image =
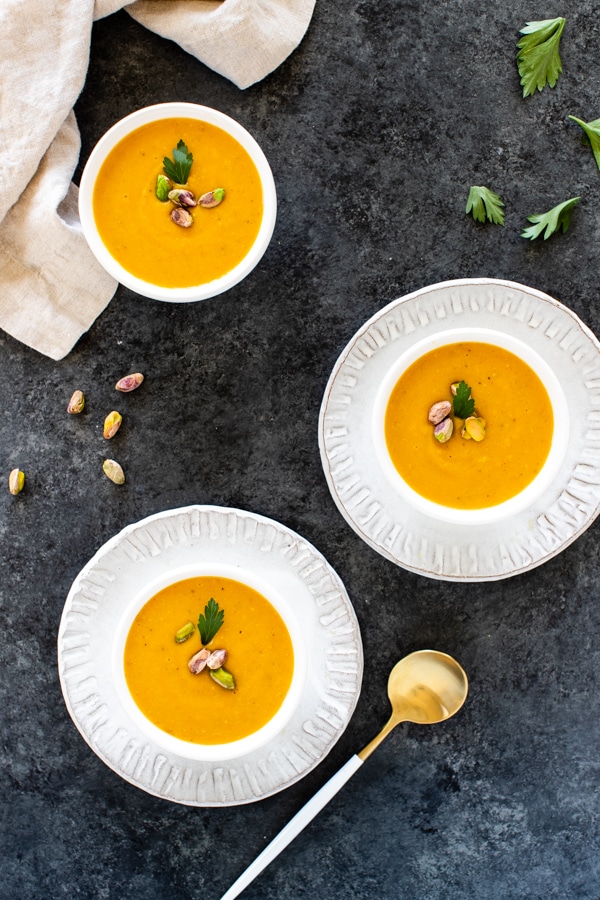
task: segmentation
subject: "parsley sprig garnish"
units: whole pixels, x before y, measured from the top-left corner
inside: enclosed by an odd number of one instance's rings
[[[565,18],[559,17],[554,19],[528,22],[520,32],[523,36],[518,43],[517,64],[524,97],[534,94],[536,89],[540,92],[547,84],[553,89],[562,70],[562,64],[559,52],[560,39],[565,25]]]
[[[471,395],[471,387],[466,384],[464,380],[457,385],[455,394],[453,400],[453,412],[456,417],[465,420],[474,414],[475,402]]]
[[[466,214],[472,213],[473,218],[477,221],[481,222],[485,222],[486,218],[495,224],[504,225],[504,214],[503,210],[504,204],[500,196],[491,190],[484,186],[470,186],[466,207]]]
[[[163,162],[164,173],[175,183],[181,185],[186,185],[193,161],[193,155],[188,149],[184,141],[180,139],[176,148],[172,150],[173,160],[168,157],[164,157]]]
[[[521,237],[533,240],[541,235],[545,228],[544,240],[546,240],[553,234],[562,228],[563,233],[568,230],[570,223],[572,211],[579,201],[580,197],[574,197],[554,207],[545,213],[528,216],[528,221],[534,223],[523,231]]]
[[[598,167],[600,170],[600,118],[587,123],[574,116],[570,115],[568,118],[580,125],[583,130],[585,135],[591,146],[592,151]]]
[[[207,645],[213,639],[223,623],[224,619],[224,610],[220,610],[218,605],[212,597],[204,608],[204,615],[200,614],[198,622],[198,627],[200,634],[200,639],[203,646]]]

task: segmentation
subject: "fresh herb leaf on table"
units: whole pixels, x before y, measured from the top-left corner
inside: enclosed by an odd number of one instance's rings
[[[533,240],[541,235],[545,228],[544,240],[546,240],[553,234],[561,228],[564,234],[568,229],[570,224],[572,211],[581,198],[579,197],[574,197],[554,207],[545,213],[528,216],[528,221],[534,223],[522,232],[521,237]]]
[[[205,607],[204,615],[200,614],[198,622],[198,626],[201,642],[203,646],[207,645],[213,639],[223,623],[224,619],[224,610],[220,610],[218,605],[212,597]]]
[[[570,115],[568,118],[580,125],[590,143],[597,165],[600,171],[600,119],[597,119],[588,123],[585,123],[577,117]]]
[[[167,157],[163,158],[163,166],[165,174],[175,183],[181,185],[186,185],[193,161],[193,157],[192,153],[188,151],[186,144],[180,139],[176,148],[172,150],[173,160]]]
[[[465,211],[468,215],[471,211],[473,217],[476,221],[485,222],[486,216],[488,220],[496,224],[504,225],[504,214],[503,210],[504,204],[500,196],[484,186],[471,186],[469,192]]]
[[[463,380],[457,385],[455,394],[453,400],[453,410],[456,417],[464,420],[468,418],[473,414],[475,406],[475,402],[471,395],[471,388]]]
[[[517,64],[524,97],[535,94],[536,87],[539,92],[548,84],[553,89],[562,70],[562,64],[559,52],[559,43],[565,24],[565,18],[559,17],[554,19],[529,22],[519,31],[523,36],[516,46],[520,49],[517,55]]]

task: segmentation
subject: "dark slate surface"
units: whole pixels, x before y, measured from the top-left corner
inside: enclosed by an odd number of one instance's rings
[[[464,585],[431,581],[401,570],[365,546],[336,511],[321,469],[316,436],[320,399],[337,356],[360,324],[393,298],[428,284],[456,277],[499,276],[541,289],[568,305],[599,334],[600,174],[568,113],[589,121],[600,116],[600,27],[592,0],[567,0],[559,7],[461,0],[436,3],[321,0],[303,44],[274,74],[244,92],[120,12],[94,25],[89,77],[76,109],[82,133],[82,164],[99,136],[118,118],[145,104],[179,98],[217,107],[242,122],[260,142],[272,165],[279,195],[279,215],[273,241],[261,264],[244,283],[214,301],[172,306],[142,299],[123,288],[65,361],[54,363],[0,334],[0,470],[18,465],[27,472],[27,490],[17,499],[0,490],[0,776],[2,803],[0,895],[3,899],[98,898],[105,900],[215,900],[295,812],[352,753],[367,743],[387,718],[386,675],[397,657],[430,645],[455,654],[470,675],[471,693],[465,708],[451,722],[429,728],[403,724],[310,827],[246,892],[247,900],[300,898],[596,898],[600,897],[599,535],[597,523],[558,557],[534,571],[502,582]],[[311,541],[325,554],[348,588],[361,624],[366,659],[363,691],[354,718],[332,753],[306,779],[271,799],[244,807],[208,810],[175,806],[123,782],[86,747],[67,714],[58,684],[55,643],[62,607],[73,578],[103,542],[129,523],[159,510],[196,502],[236,506],[278,519]],[[514,62],[518,30],[527,21],[562,14],[568,19],[562,42],[564,72],[556,88],[523,101]],[[118,490],[98,471],[104,452],[100,421],[113,402],[115,377],[138,369],[148,377],[117,440],[129,482]],[[576,195],[582,198],[568,234],[532,244],[519,237],[527,216]],[[469,184],[484,183],[500,192],[506,203],[506,227],[480,226],[463,214]],[[88,394],[88,408],[78,421],[65,415],[65,404],[75,386]]]

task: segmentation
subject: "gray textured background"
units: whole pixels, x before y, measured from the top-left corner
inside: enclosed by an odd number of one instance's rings
[[[271,77],[243,92],[120,12],[95,25],[88,81],[76,109],[83,140],[81,165],[102,133],[118,118],[145,104],[177,99],[211,105],[238,119],[258,139],[271,163],[278,189],[279,213],[273,241],[261,264],[244,283],[214,301],[172,306],[142,299],[123,288],[66,360],[55,364],[0,333],[0,472],[19,466],[27,473],[27,490],[17,499],[0,489],[0,794],[0,897],[164,900],[215,899],[322,783],[374,735],[387,717],[386,679],[393,661],[411,650],[430,645],[454,654],[469,672],[472,693],[458,717],[434,728],[401,725],[322,814],[246,893],[248,900],[404,898],[600,898],[600,758],[598,524],[551,563],[514,579],[479,586],[434,582],[403,571],[365,546],[337,513],[321,469],[316,437],[320,400],[336,358],[360,324],[392,299],[430,283],[457,277],[501,277],[541,289],[566,304],[599,334],[600,174],[569,113],[588,121],[600,117],[600,26],[592,0],[565,0],[561,7],[459,0],[431,3],[366,0],[319,0],[308,34],[299,48]],[[348,588],[361,624],[366,659],[363,691],[354,718],[330,756],[299,784],[262,803],[232,809],[189,809],[154,798],[122,781],[90,752],[68,717],[58,684],[55,642],[62,607],[73,578],[102,543],[128,523],[163,509],[196,502],[235,506],[273,517],[302,534],[326,555]],[[526,20],[566,15],[562,44],[563,74],[554,90],[522,100],[514,59],[518,31]],[[115,378],[139,370],[147,377],[116,440],[129,481],[117,490],[101,474],[103,413],[113,405]],[[582,198],[568,234],[532,244],[519,237],[527,216],[576,195]],[[506,200],[506,226],[479,225],[463,214],[469,184],[488,184]],[[88,395],[87,411],[77,419],[64,415],[66,402],[76,386]]]

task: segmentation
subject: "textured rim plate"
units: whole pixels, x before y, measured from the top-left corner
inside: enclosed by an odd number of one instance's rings
[[[173,802],[195,806],[226,806],[252,802],[276,793],[303,777],[325,757],[344,731],[357,704],[364,665],[358,620],[343,584],[326,560],[311,544],[281,524],[257,514],[213,506],[192,506],[160,513],[129,526],[106,543],[77,576],[67,597],[58,634],[59,675],[67,708],[75,724],[93,751],[120,776],[143,790]],[[154,745],[134,726],[118,699],[112,677],[112,648],[115,631],[125,605],[146,584],[173,568],[201,561],[229,564],[250,570],[294,600],[309,654],[309,675],[300,705],[287,726],[268,746],[235,760],[218,763],[196,762],[168,753]]]
[[[357,534],[380,554],[408,570],[437,579],[474,582],[507,578],[537,566],[557,555],[588,528],[600,511],[600,342],[572,311],[544,293],[515,283],[492,279],[464,279],[432,285],[392,302],[377,313],[353,337],[337,360],[326,389],[319,418],[319,445],[326,479],[337,507]],[[416,511],[392,491],[376,459],[371,432],[372,409],[379,385],[395,360],[415,342],[453,327],[482,327],[502,331],[527,343],[547,362],[559,378],[569,402],[571,426],[568,450],[559,474],[542,496],[524,512],[497,523],[474,528],[438,522]]]

